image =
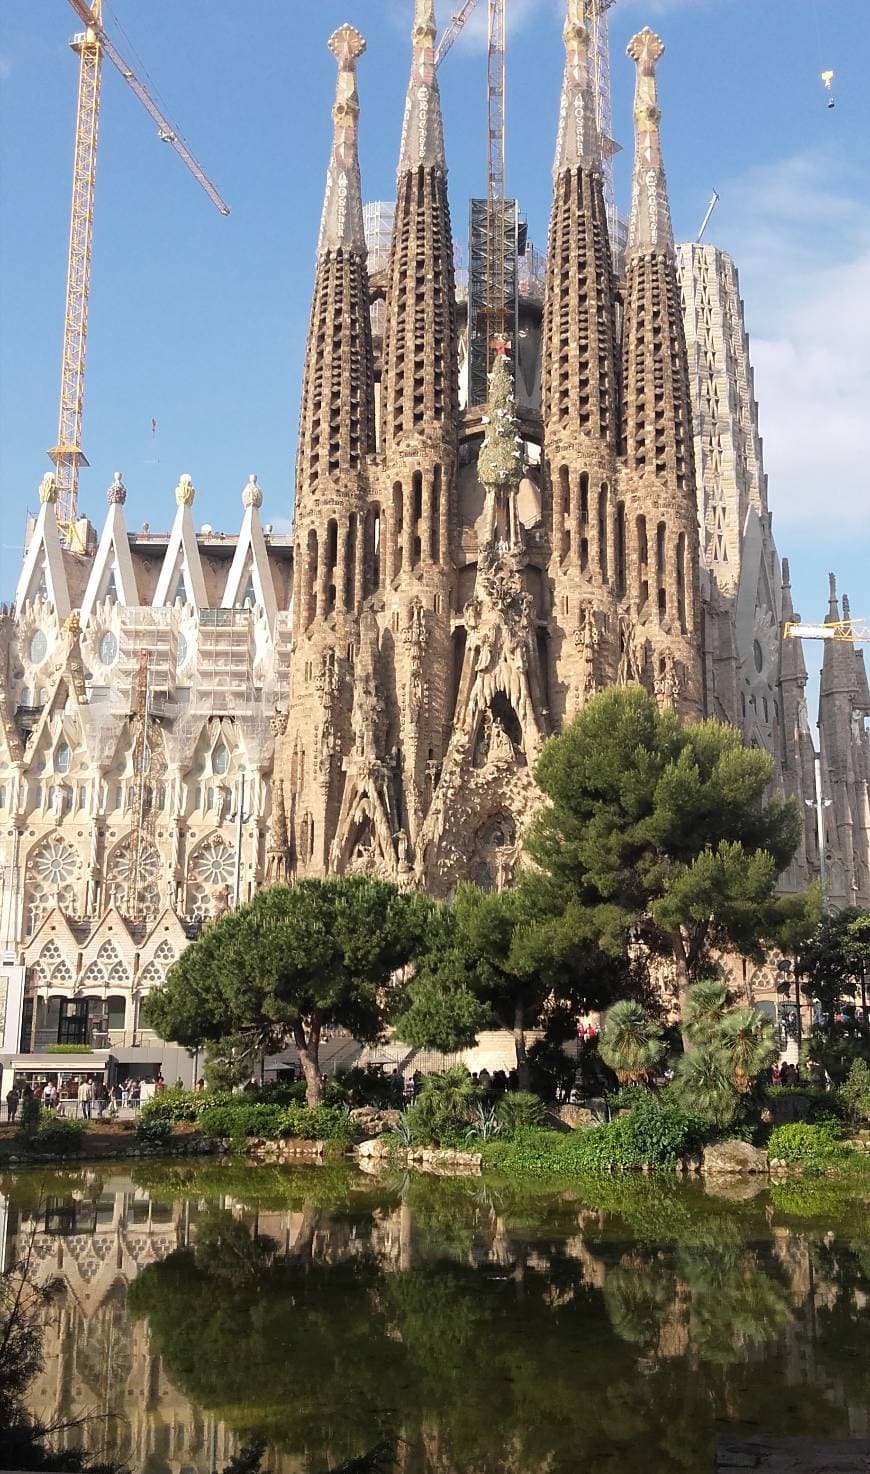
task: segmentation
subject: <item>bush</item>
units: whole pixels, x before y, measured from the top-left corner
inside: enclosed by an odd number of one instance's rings
[[[697,1150],[704,1140],[705,1124],[671,1103],[663,1103],[651,1096],[626,1115],[599,1126],[580,1128],[567,1135],[532,1127],[519,1127],[509,1143],[488,1143],[483,1147],[485,1165],[524,1175],[545,1176],[580,1175],[630,1171],[646,1166],[655,1169],[672,1168],[678,1159]]]
[[[402,1084],[376,1067],[354,1067],[330,1079],[324,1090],[324,1103],[328,1105],[346,1105],[352,1108],[370,1106],[387,1109],[401,1106]]]
[[[247,1101],[242,1097],[233,1097],[228,1103],[212,1105],[202,1111],[199,1117],[199,1125],[203,1134],[211,1137],[234,1138],[260,1137],[274,1140],[290,1137],[312,1140],[352,1141],[356,1133],[344,1110],[333,1107],[320,1106],[312,1108],[296,1105],[284,1106],[267,1102]]]
[[[33,1094],[21,1096],[18,1119],[19,1123],[19,1136],[23,1137],[34,1133],[39,1125],[41,1112],[40,1103]]]
[[[93,1051],[92,1046],[88,1044],[68,1044],[54,1043],[48,1045],[45,1050],[46,1054],[59,1055],[90,1055]]]
[[[141,1115],[137,1121],[135,1133],[138,1144],[150,1147],[164,1147],[172,1137],[172,1122],[157,1115]]]
[[[847,1078],[838,1091],[839,1101],[852,1120],[859,1122],[870,1122],[870,1065],[864,1059],[856,1059],[852,1062]]]
[[[465,1067],[458,1064],[442,1074],[434,1074],[426,1078],[417,1100],[403,1113],[414,1145],[460,1147],[464,1144],[480,1095]]]
[[[838,1129],[830,1124],[814,1125],[803,1123],[795,1123],[774,1128],[769,1135],[768,1148],[770,1158],[800,1165],[807,1174],[821,1173],[843,1161],[849,1155],[849,1150],[839,1138]]]
[[[506,1092],[498,1101],[496,1109],[497,1116],[503,1127],[510,1131],[520,1127],[543,1125],[546,1114],[545,1106],[538,1096],[531,1092]]]
[[[77,1154],[81,1151],[86,1130],[85,1124],[81,1121],[56,1117],[45,1111],[38,1117],[35,1129],[18,1132],[18,1139],[24,1143],[28,1151],[42,1155],[63,1157]]]

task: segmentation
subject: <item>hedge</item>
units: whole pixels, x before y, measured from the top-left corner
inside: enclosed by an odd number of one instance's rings
[[[629,1114],[602,1125],[580,1128],[568,1134],[532,1128],[519,1128],[509,1142],[495,1141],[482,1146],[484,1166],[532,1176],[569,1176],[631,1171],[646,1167],[654,1169],[672,1168],[679,1159],[697,1151],[704,1142],[707,1129],[703,1123],[672,1105],[659,1103],[652,1098],[637,1107]]]
[[[210,1105],[199,1114],[198,1123],[203,1135],[222,1138],[262,1137],[270,1140],[291,1137],[309,1140],[330,1140],[350,1143],[358,1135],[345,1110],[323,1106],[312,1108],[296,1105],[285,1106],[263,1102],[249,1102],[235,1096],[229,1103]]]

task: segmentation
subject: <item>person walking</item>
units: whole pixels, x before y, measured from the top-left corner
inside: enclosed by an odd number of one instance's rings
[[[78,1089],[77,1096],[80,1114],[82,1119],[90,1120],[93,1097],[93,1088],[89,1079],[82,1079]]]
[[[8,1120],[10,1124],[14,1124],[17,1115],[20,1098],[19,1092],[14,1084],[7,1093],[6,1099]]]

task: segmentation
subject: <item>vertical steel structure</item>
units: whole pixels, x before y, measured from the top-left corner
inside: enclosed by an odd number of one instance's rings
[[[48,453],[56,468],[56,479],[59,491],[57,513],[59,528],[67,544],[73,541],[77,510],[78,467],[87,463],[81,447],[84,398],[90,268],[91,264],[100,96],[103,48],[97,32],[89,26],[85,32],[75,35],[70,44],[79,57],[79,73],[60,397],[57,445]],[[91,10],[98,24],[101,20],[102,0],[95,0]]]

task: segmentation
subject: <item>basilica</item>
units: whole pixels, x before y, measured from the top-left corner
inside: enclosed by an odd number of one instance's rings
[[[783,633],[794,619],[787,565],[774,543],[749,347],[735,263],[714,245],[674,244],[663,158],[657,70],[665,47],[649,28],[633,37],[635,159],[628,235],[617,243],[607,221],[587,32],[578,0],[567,0],[564,79],[557,123],[548,250],[537,271],[516,272],[510,331],[487,342],[481,394],[474,394],[475,294],[456,279],[431,0],[415,0],[407,99],[389,241],[379,252],[368,230],[357,151],[362,35],[346,24],[329,39],[338,77],[302,393],[292,538],[266,524],[256,475],[241,488],[241,529],[226,535],[195,519],[195,485],[179,476],[169,531],[127,527],[123,476],[115,474],[101,531],[82,518],[71,535],[58,525],[55,481],[42,479],[13,604],[0,615],[0,826],[3,950],[0,978],[0,1042],[5,1067],[63,1042],[112,1051],[122,1069],[177,1067],[143,1023],[141,1003],[204,923],[267,884],[300,876],[368,872],[448,899],[461,878],[492,888],[510,884],[537,799],[533,767],[544,742],[604,686],[637,684],[678,715],[726,720],[775,758],[775,788],[794,798],[806,820],[801,846],[781,885],[797,889],[824,870],[831,905],[870,904],[870,694],[862,658],[848,639],[826,642],[815,747],[801,644]],[[828,622],[849,614],[831,579]]]

